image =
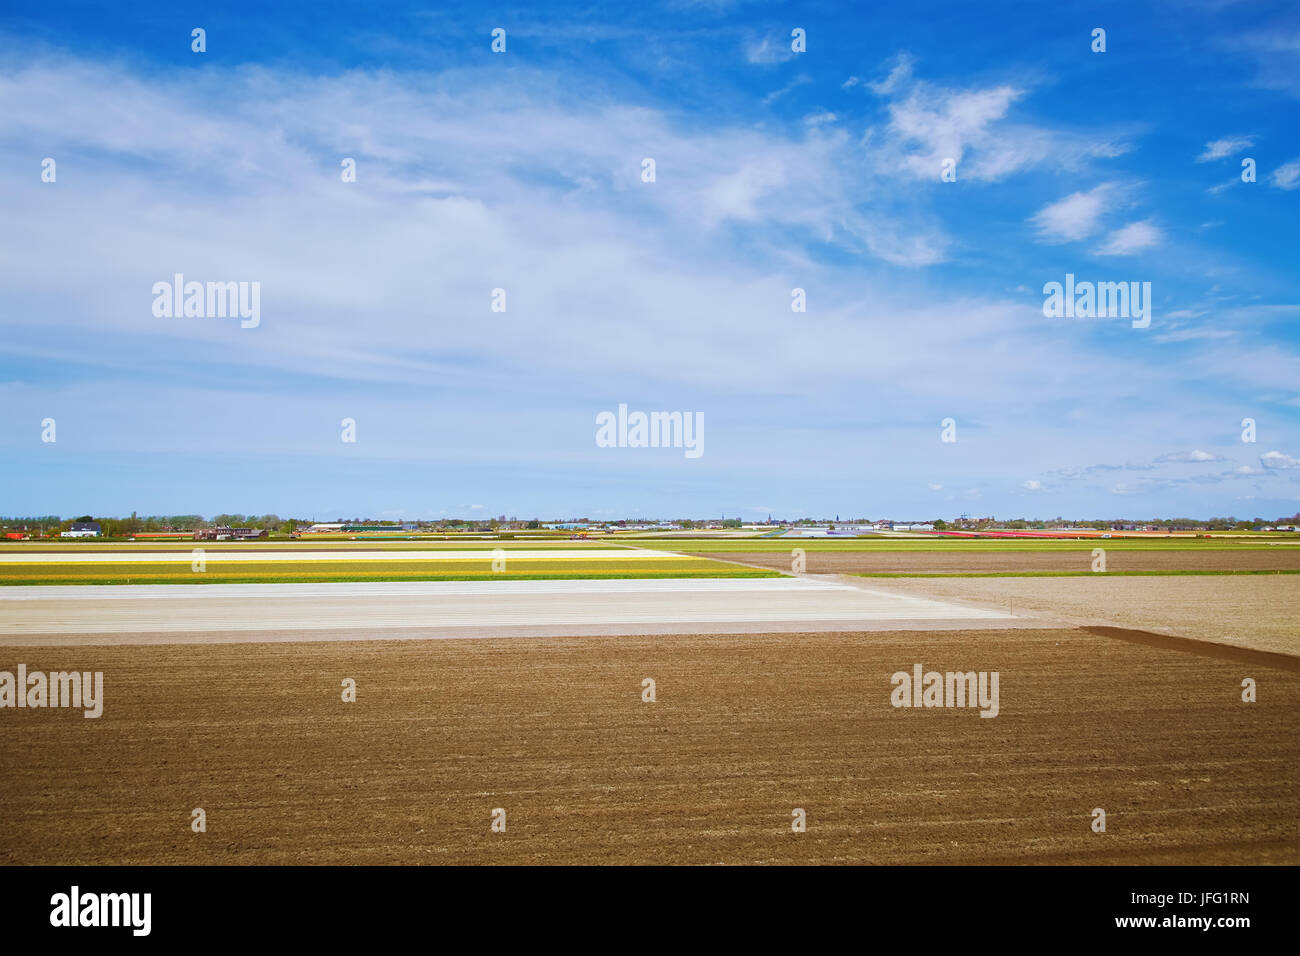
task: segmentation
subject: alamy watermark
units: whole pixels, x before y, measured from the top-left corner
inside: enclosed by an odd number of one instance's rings
[[[240,317],[242,328],[257,328],[260,323],[260,281],[186,282],[183,273],[175,273],[172,282],[160,281],[153,284],[153,316],[160,318],[213,318]]]
[[[900,671],[891,676],[892,691],[890,696],[892,707],[926,708],[939,707],[956,708],[979,707],[981,718],[993,718],[999,714],[999,672],[923,672],[923,665],[916,663],[911,673]]]
[[[619,404],[617,414],[605,410],[596,415],[596,446],[603,448],[683,448],[686,459],[697,459],[703,455],[703,412],[629,412],[627,404]]]
[[[1074,274],[1067,272],[1064,284],[1051,280],[1043,285],[1043,316],[1050,318],[1132,318],[1132,328],[1148,328],[1151,321],[1151,282],[1076,282]]]
[[[136,937],[148,936],[151,931],[151,893],[83,893],[77,885],[73,885],[68,893],[57,893],[51,896],[50,903],[52,908],[49,920],[52,927],[128,927]]]
[[[84,710],[84,718],[97,719],[103,714],[103,672],[28,672],[26,664],[19,664],[16,673],[0,670],[0,708],[79,708]]]

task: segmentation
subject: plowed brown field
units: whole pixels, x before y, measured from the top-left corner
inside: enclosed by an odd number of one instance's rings
[[[103,670],[106,700],[103,718],[87,721],[79,711],[0,710],[0,863],[1138,863],[1298,863],[1300,850],[1300,672],[1244,650],[1219,658],[1076,630],[1021,630],[132,647],[7,648],[3,668]],[[985,720],[973,709],[893,709],[889,676],[916,663],[933,670],[998,670],[1001,714]],[[1108,812],[1107,833],[1092,833],[1090,813],[1097,806]],[[358,703],[340,701],[342,678],[357,679]],[[1242,678],[1258,681],[1258,703],[1240,701]],[[807,810],[808,832],[791,833],[793,808]],[[207,812],[207,833],[190,832],[190,811]],[[506,833],[490,832],[491,810],[506,809]],[[642,679],[657,681],[657,703],[642,703]]]

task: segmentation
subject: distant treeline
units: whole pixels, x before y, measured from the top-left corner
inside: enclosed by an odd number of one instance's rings
[[[126,537],[146,533],[189,532],[212,527],[247,527],[288,534],[319,519],[285,518],[275,514],[218,514],[208,518],[198,514],[140,516],[134,513],[128,517],[63,516],[0,516],[0,531],[54,534],[71,529],[73,522],[98,522],[105,537]],[[1170,531],[1215,530],[1220,531],[1241,530],[1280,525],[1300,525],[1300,511],[1293,515],[1269,519],[1258,517],[1243,520],[1233,516],[1204,519],[1188,518],[1156,518],[1068,519],[1058,516],[1051,519],[997,519],[991,516],[931,520],[936,530],[957,529],[978,531],[987,529],[1040,530],[1062,527],[1075,527],[1099,530],[1151,528]],[[540,529],[541,519],[522,520],[513,517],[508,520],[451,518],[413,522],[422,528],[449,531],[457,530]],[[741,519],[627,519],[604,522],[612,526],[668,522],[686,529],[714,525],[733,528],[742,527]],[[322,519],[330,523],[400,528],[402,523],[391,519],[351,518]],[[827,525],[832,519],[803,518],[798,520],[774,522],[785,525]],[[873,519],[859,518],[837,522],[841,524],[867,524]],[[586,523],[588,519],[568,519],[576,523]]]
[[[316,523],[316,518],[284,518],[275,514],[254,514],[225,513],[206,518],[201,515],[161,515],[118,517],[83,515],[68,517],[56,515],[32,516],[0,516],[0,531],[56,534],[70,529],[75,522],[97,522],[104,537],[127,537],[149,533],[190,532],[211,527],[241,527],[263,529],[269,532],[291,533],[298,529]],[[445,519],[417,522],[421,527],[448,530],[496,530],[504,523],[494,519]],[[329,523],[400,528],[402,523],[391,519],[356,518],[319,519]],[[538,529],[541,525],[540,520],[522,521],[513,518],[511,523],[523,528]]]
[[[143,533],[186,532],[217,526],[251,527],[273,531],[293,531],[298,525],[311,523],[300,519],[284,519],[274,514],[260,515],[220,514],[207,519],[200,515],[165,515],[143,516],[133,514],[127,518],[87,516],[65,517],[54,515],[27,517],[0,517],[0,526],[9,531],[16,530],[55,532],[68,530],[76,522],[98,522],[104,536],[117,537],[130,536]]]

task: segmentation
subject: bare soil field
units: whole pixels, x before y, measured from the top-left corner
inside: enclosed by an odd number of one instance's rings
[[[1277,863],[1300,863],[1300,674],[1242,649],[1220,657],[1178,652],[1079,630],[1016,630],[130,647],[6,648],[1,670],[103,670],[106,704],[98,721],[69,710],[0,710],[0,863]],[[974,709],[894,709],[889,675],[917,663],[934,670],[998,670],[1001,714],[986,720]],[[1258,680],[1258,703],[1240,701],[1242,677]],[[207,833],[190,832],[191,809],[207,811]],[[339,700],[344,677],[357,680],[357,703]],[[791,833],[792,809],[807,811],[807,833]],[[492,809],[506,809],[506,833],[490,832]],[[1089,829],[1096,806],[1108,813],[1105,834]],[[642,702],[642,680],[656,680],[657,702]]]
[[[854,551],[820,551],[805,549],[805,572],[810,573],[905,574],[951,574],[1033,572],[1091,573],[1093,558],[1090,550],[1017,552],[982,551],[978,552],[913,551],[909,552]],[[1169,571],[1235,571],[1300,570],[1300,549],[1279,547],[1266,550],[1211,551],[1139,550],[1106,549],[1106,572]],[[696,555],[788,572],[793,568],[790,551],[775,553],[751,552],[691,552]],[[1096,545],[1105,549],[1105,541]]]
[[[1300,580],[1295,576],[1119,577],[1097,574],[1084,577],[1026,578],[986,578],[860,579],[867,587],[921,597],[968,602],[984,607],[1045,614],[1058,621],[1081,626],[1103,624],[1150,631],[1264,651],[1300,655]]]

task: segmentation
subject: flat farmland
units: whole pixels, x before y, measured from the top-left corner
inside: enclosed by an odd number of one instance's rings
[[[994,539],[925,537],[897,538],[864,537],[804,538],[786,537],[738,540],[714,538],[677,539],[670,542],[656,541],[654,546],[699,553],[729,552],[788,553],[796,547],[809,552],[872,552],[895,553],[933,552],[947,553],[1008,552],[1043,553],[1063,551],[1086,553],[1099,546],[1109,551],[1185,551],[1190,552],[1267,550],[1282,548],[1300,548],[1300,535],[1285,534],[1230,537],[1159,537],[1143,538],[1127,537],[1079,539]]]
[[[631,549],[635,546],[609,540],[532,539],[406,540],[351,538],[258,539],[246,541],[148,540],[133,541],[86,539],[58,540],[0,543],[0,554],[45,553],[53,554],[108,553],[119,551],[150,553],[189,552],[198,547],[211,552],[236,553],[266,551],[289,551],[297,553],[367,551],[476,551],[496,549],[528,551],[596,551],[624,547]]]
[[[930,600],[864,586],[858,580],[776,575],[765,579],[583,580],[280,583],[184,585],[11,587],[0,590],[0,645],[264,643],[274,641],[428,640],[458,638],[551,637],[804,631],[848,631],[1045,625],[1018,620],[1004,609],[986,609]]]
[[[1150,631],[1223,645],[1300,655],[1300,580],[1291,575],[1114,577],[1108,574],[1094,574],[1082,577],[1054,578],[942,578],[869,580],[865,583],[891,591],[930,599],[969,602],[982,607],[1046,616],[1055,621],[1081,625],[1106,625]]]
[[[698,540],[673,542],[672,548],[688,555],[712,557],[790,573],[795,548],[803,551],[804,571],[810,574],[849,574],[911,577],[930,575],[1093,575],[1094,549],[1104,550],[1107,574],[1300,574],[1300,539],[1289,535],[1242,537],[1115,538],[1086,540],[974,539],[770,539],[738,541]]]
[[[159,548],[153,545],[71,550],[53,548],[0,551],[0,585],[66,585],[282,583],[457,580],[531,580],[536,579],[742,577],[771,576],[772,572],[710,558],[634,548],[518,548],[494,550],[479,543],[477,547],[328,549],[203,546],[197,542],[193,547]]]
[[[883,551],[817,550],[804,548],[806,573],[903,575],[944,574],[1092,574],[1092,549],[1024,551],[1000,550],[935,550]],[[1300,573],[1300,547],[1278,547],[1263,549],[1106,549],[1106,573],[1188,573],[1217,574]],[[686,552],[788,572],[793,561],[789,547],[781,552]]]
[[[1074,629],[948,631],[123,647],[6,648],[7,668],[104,671],[104,716],[88,721],[78,711],[6,710],[0,742],[0,862],[49,864],[452,863],[1300,863],[1300,673],[1244,650],[1225,658],[1152,647]],[[999,670],[1000,713],[984,720],[976,709],[894,709],[889,676],[916,663],[932,670]],[[1259,681],[1258,703],[1240,701],[1244,676]],[[191,809],[206,810],[207,833],[190,832]],[[356,679],[357,703],[339,700],[344,677]],[[791,833],[792,809],[807,811],[807,833]],[[492,809],[506,809],[507,832],[490,832]],[[1096,806],[1108,812],[1104,835],[1089,829]],[[642,702],[643,679],[656,681],[656,702]]]

